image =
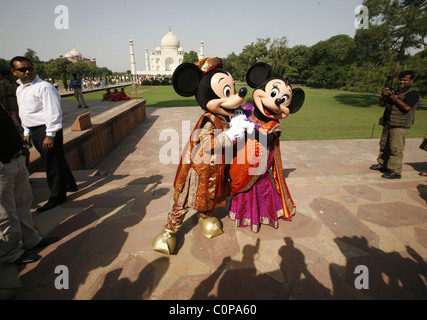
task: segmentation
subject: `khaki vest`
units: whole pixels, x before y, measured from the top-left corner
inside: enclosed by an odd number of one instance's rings
[[[390,126],[395,127],[402,127],[409,128],[413,125],[415,116],[415,112],[417,108],[418,103],[417,102],[409,111],[405,112],[400,109],[394,104],[393,104],[390,118],[389,123]],[[409,92],[416,90],[412,88],[411,88],[400,94],[398,95],[399,99],[403,101],[406,96]]]

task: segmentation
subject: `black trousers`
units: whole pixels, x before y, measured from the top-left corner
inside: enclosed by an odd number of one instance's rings
[[[30,134],[33,144],[44,160],[46,170],[47,182],[51,193],[49,201],[54,202],[63,202],[67,199],[66,194],[68,188],[76,188],[76,182],[65,158],[63,144],[63,131],[61,130],[56,133],[53,149],[48,151],[43,149],[43,142],[46,136],[46,125],[30,128]]]

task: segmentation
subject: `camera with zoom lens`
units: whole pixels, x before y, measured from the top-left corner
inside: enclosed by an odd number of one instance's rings
[[[390,94],[386,96],[390,96],[391,94],[395,94],[395,88],[393,87],[387,87],[386,90],[387,88],[390,92]]]

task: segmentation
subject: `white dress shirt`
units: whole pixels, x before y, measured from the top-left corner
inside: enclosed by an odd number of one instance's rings
[[[37,74],[36,77],[31,83],[23,84],[20,80],[16,81],[20,84],[16,92],[19,110],[19,114],[24,130],[24,136],[30,136],[30,128],[42,125],[46,125],[46,136],[52,137],[56,135],[56,132],[62,129],[62,115],[61,98],[56,88],[49,83],[40,79]]]

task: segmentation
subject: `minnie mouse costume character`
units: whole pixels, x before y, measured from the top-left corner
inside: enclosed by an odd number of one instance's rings
[[[271,67],[265,63],[257,63],[248,70],[246,78],[248,85],[254,89],[253,96],[254,104],[244,104],[237,112],[243,112],[251,123],[255,124],[255,135],[248,136],[246,144],[237,149],[237,152],[229,171],[231,181],[232,195],[229,212],[229,217],[236,226],[251,226],[251,230],[255,232],[259,231],[260,224],[266,224],[278,229],[278,219],[291,220],[296,211],[296,206],[290,195],[283,172],[279,137],[282,131],[278,120],[285,118],[291,113],[295,113],[302,107],[305,97],[304,91],[298,88],[292,89],[284,79],[271,77]],[[275,189],[270,178],[270,170],[273,170]]]
[[[175,90],[179,95],[187,97],[195,95],[197,101],[205,112],[198,121],[184,150],[177,171],[174,184],[175,189],[174,198],[174,204],[164,227],[158,236],[153,240],[152,249],[165,254],[172,254],[176,244],[176,234],[181,227],[188,210],[192,208],[200,212],[199,224],[204,235],[209,238],[222,234],[221,225],[218,219],[214,217],[217,207],[226,205],[226,197],[231,194],[225,158],[225,149],[233,147],[233,141],[243,139],[246,130],[254,127],[247,120],[237,117],[230,123],[230,116],[234,115],[234,110],[243,104],[248,90],[243,88],[236,92],[234,80],[230,73],[222,68],[222,60],[218,58],[201,59],[197,64],[185,63],[178,66],[173,75],[172,82]]]

